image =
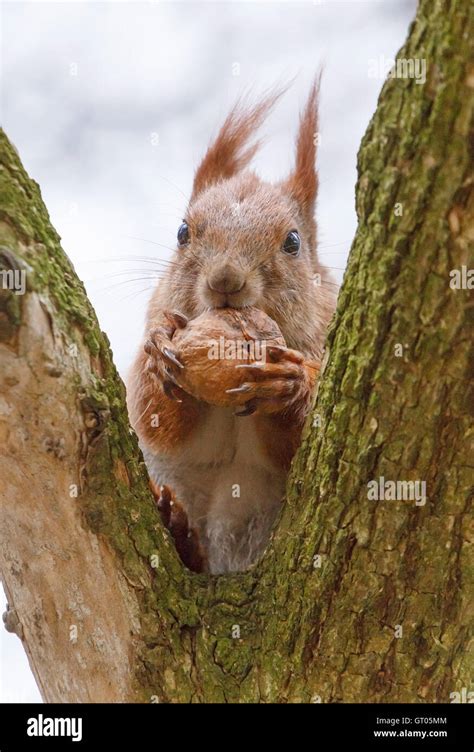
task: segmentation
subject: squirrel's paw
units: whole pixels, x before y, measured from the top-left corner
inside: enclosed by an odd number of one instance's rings
[[[287,348],[276,346],[271,346],[266,348],[266,361],[254,364],[238,364],[236,368],[246,369],[247,377],[244,383],[240,387],[226,390],[228,394],[235,394],[241,404],[242,396],[246,397],[245,406],[234,413],[239,416],[255,414],[273,414],[285,412],[289,409],[299,410],[306,410],[309,406],[316,375],[319,369],[314,362],[308,363],[300,352]]]
[[[166,396],[177,401],[182,401],[185,391],[178,385],[177,380],[179,372],[184,366],[179,359],[179,354],[174,350],[172,340],[173,335],[178,328],[185,328],[188,319],[182,314],[175,311],[171,312],[165,311],[164,315],[163,324],[149,331],[143,348],[149,357],[145,368],[155,376]]]
[[[190,527],[188,517],[184,508],[176,499],[174,494],[170,488],[164,485],[159,488],[150,482],[163,523],[170,533],[174,541],[179,556],[187,568],[194,572],[199,573],[207,571],[207,559],[200,542],[198,534],[195,529]]]

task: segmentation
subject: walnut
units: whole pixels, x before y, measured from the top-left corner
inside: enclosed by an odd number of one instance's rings
[[[173,337],[173,347],[184,367],[179,373],[179,384],[190,394],[199,400],[220,406],[236,406],[236,395],[225,394],[227,389],[241,386],[247,378],[246,368],[235,368],[239,365],[266,361],[266,348],[271,345],[285,347],[285,341],[277,324],[261,310],[251,307],[242,309],[225,308],[209,310],[189,322],[185,328],[177,330]],[[243,393],[241,399],[242,404],[246,401]]]

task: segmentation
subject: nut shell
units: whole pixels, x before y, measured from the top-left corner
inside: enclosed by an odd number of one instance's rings
[[[172,340],[176,354],[184,367],[179,373],[179,384],[190,394],[201,401],[220,406],[233,406],[246,403],[246,393],[227,395],[225,390],[241,386],[246,380],[248,375],[245,368],[239,369],[237,365],[265,361],[266,347],[273,345],[286,347],[285,341],[277,324],[261,310],[251,307],[241,309],[225,308],[209,310],[192,320],[182,329],[176,330]]]

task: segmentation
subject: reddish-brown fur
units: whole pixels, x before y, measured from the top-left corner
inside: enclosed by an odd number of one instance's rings
[[[246,169],[258,146],[247,142],[281,94],[272,94],[254,108],[244,109],[239,104],[232,110],[196,172],[191,199],[185,217],[190,233],[189,245],[177,249],[170,269],[155,291],[149,305],[144,348],[138,354],[129,380],[128,399],[131,419],[148,457],[157,462],[159,483],[168,482],[166,467],[178,468],[184,451],[192,457],[202,449],[200,442],[210,419],[211,405],[197,401],[181,388],[179,378],[179,367],[173,359],[173,334],[177,326],[186,326],[186,318],[194,318],[209,307],[253,305],[262,309],[278,323],[289,349],[271,353],[258,380],[252,380],[252,368],[248,369],[248,416],[239,418],[255,431],[262,453],[275,465],[275,472],[288,468],[299,441],[303,424],[308,411],[327,326],[335,306],[335,286],[325,268],[321,266],[317,257],[315,210],[318,182],[315,166],[316,146],[318,81],[314,83],[300,120],[295,165],[289,177],[277,184],[266,183]],[[301,255],[292,259],[281,250],[287,234],[296,228],[301,238]],[[185,509],[192,509],[193,499],[181,499]],[[153,425],[151,414],[159,414],[159,426]]]

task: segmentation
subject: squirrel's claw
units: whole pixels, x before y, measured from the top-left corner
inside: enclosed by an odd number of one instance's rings
[[[266,354],[269,358],[270,362],[277,363],[285,360],[297,364],[302,364],[304,361],[304,356],[298,351],[277,345],[272,345],[266,348]]]
[[[165,394],[168,398],[180,403],[183,401],[178,395],[178,391],[175,385],[172,382],[166,381],[163,384],[163,390]]]
[[[188,322],[188,318],[185,315],[175,309],[174,311],[164,311],[164,314],[169,323],[175,328],[184,329]]]
[[[153,374],[160,384],[162,390],[168,398],[177,402],[182,402],[186,393],[178,383],[178,374],[184,367],[177,352],[173,349],[172,338],[177,328],[184,328],[187,323],[186,317],[178,312],[170,312],[164,311],[164,318],[166,323],[151,330],[144,345],[144,350],[150,356],[145,366],[147,370]]]
[[[166,347],[163,347],[161,350],[164,356],[176,366],[182,369],[184,366],[182,362],[177,358],[176,354]]]
[[[245,405],[243,409],[238,411],[235,411],[234,414],[237,417],[242,417],[251,415],[255,413],[257,409],[257,407],[254,401],[250,401],[245,404]]]
[[[225,390],[227,394],[236,393],[244,393],[250,391],[251,387],[249,384],[242,384],[244,385],[234,388],[227,389]]]

